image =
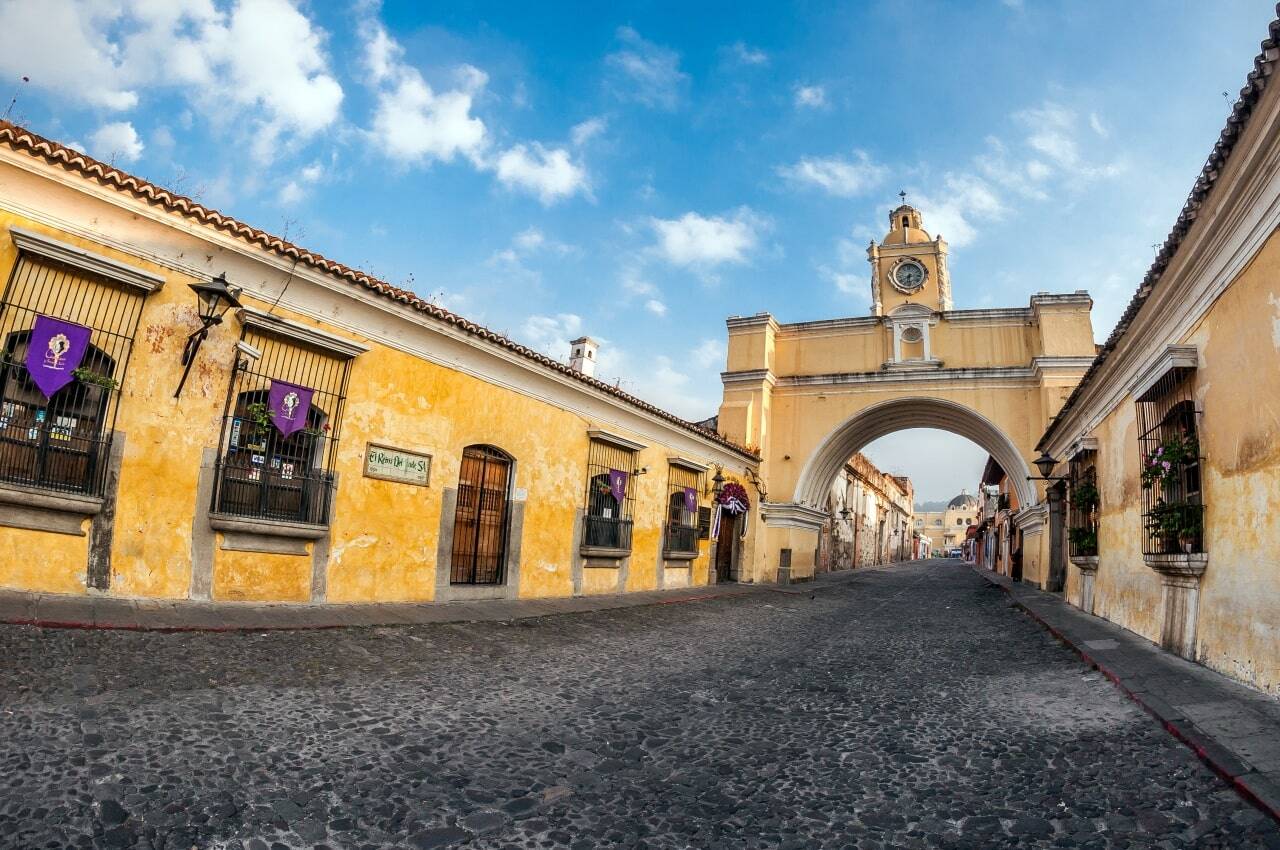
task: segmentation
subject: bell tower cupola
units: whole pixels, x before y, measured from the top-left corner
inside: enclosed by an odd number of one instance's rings
[[[872,315],[883,315],[905,304],[920,305],[938,313],[952,310],[949,274],[947,270],[947,245],[940,235],[934,239],[924,228],[923,218],[919,210],[906,202],[905,193],[900,193],[903,202],[889,213],[889,230],[880,244],[872,241],[868,249],[868,257],[871,267]]]

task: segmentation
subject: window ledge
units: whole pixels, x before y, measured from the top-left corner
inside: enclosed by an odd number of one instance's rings
[[[39,488],[0,484],[0,526],[76,536],[86,536],[83,527],[84,520],[95,516],[101,512],[104,502],[103,498],[43,490]]]
[[[23,507],[32,507],[84,516],[94,516],[102,510],[103,498],[45,490],[34,487],[7,484],[0,484],[0,504],[16,505]]]
[[[580,548],[580,554],[585,557],[596,558],[611,558],[616,559],[629,557],[631,553],[630,549],[582,545]]]
[[[682,561],[688,562],[698,558],[698,552],[679,552],[664,550],[662,554],[663,560]]]
[[[210,514],[209,519],[211,528],[220,531],[274,537],[315,540],[327,537],[330,526],[265,519],[244,517],[222,514]]]
[[[1082,572],[1097,572],[1100,559],[1096,556],[1071,556],[1069,561],[1074,565]]]
[[[1165,576],[1174,577],[1199,578],[1203,575],[1207,567],[1208,553],[1193,553],[1149,554],[1144,555],[1144,561],[1148,567]]]

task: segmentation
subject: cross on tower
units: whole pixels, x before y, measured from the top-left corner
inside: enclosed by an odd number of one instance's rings
[[[907,194],[904,189],[903,191],[898,192],[900,198],[905,205],[905,201]]]

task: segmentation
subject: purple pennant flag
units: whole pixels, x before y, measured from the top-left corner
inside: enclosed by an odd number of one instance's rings
[[[268,397],[268,405],[271,420],[285,438],[305,427],[314,390],[279,380],[272,380]]]
[[[27,352],[25,363],[33,381],[45,396],[50,398],[58,391],[74,379],[72,372],[78,368],[88,349],[92,331],[88,327],[38,314],[35,320]]]
[[[611,494],[620,505],[624,500],[629,476],[627,472],[614,469],[609,469],[609,479]]]
[[[684,498],[684,511],[691,513],[697,513],[697,493],[695,488],[686,486],[683,490]]]

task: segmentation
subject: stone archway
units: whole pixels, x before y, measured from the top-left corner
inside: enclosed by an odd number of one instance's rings
[[[825,504],[827,492],[849,457],[875,439],[897,431],[913,428],[938,428],[969,439],[993,457],[1013,481],[1021,505],[1033,505],[1037,501],[1035,487],[1028,477],[1032,474],[1024,458],[1010,438],[989,419],[967,406],[943,399],[924,397],[906,397],[881,402],[863,409],[847,419],[816,446],[804,463],[795,487],[794,502],[820,509]]]

